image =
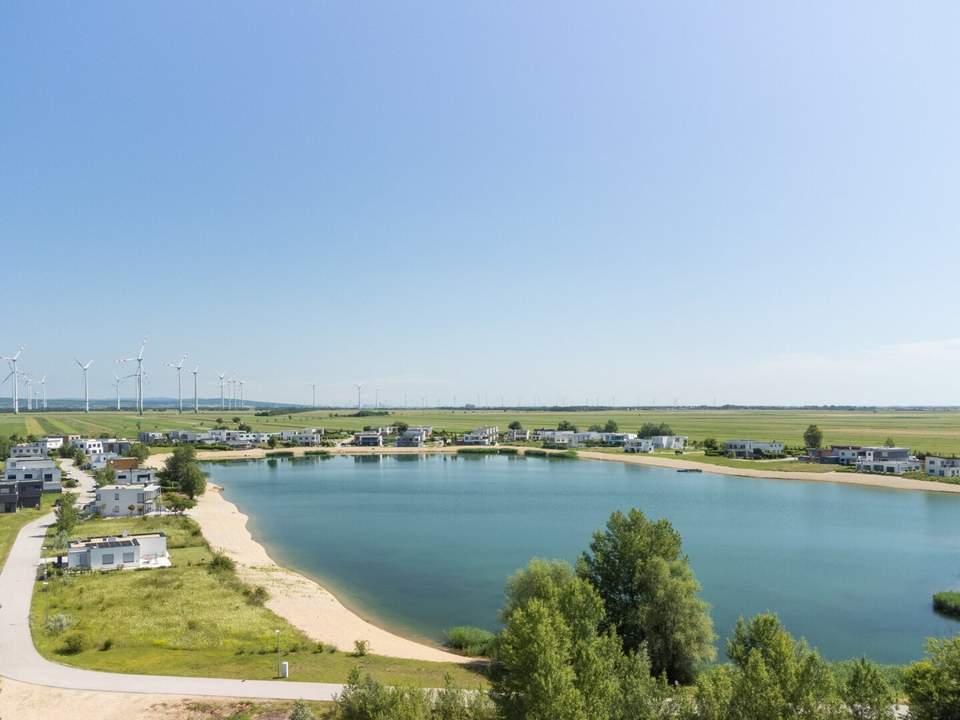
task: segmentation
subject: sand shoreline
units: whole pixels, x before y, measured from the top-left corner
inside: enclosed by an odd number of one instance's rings
[[[329,591],[313,580],[281,566],[270,557],[265,548],[252,537],[248,527],[248,517],[224,497],[220,486],[209,483],[207,492],[189,513],[198,523],[211,546],[225,552],[237,562],[239,576],[248,584],[265,586],[272,596],[266,605],[317,641],[335,645],[342,650],[350,650],[356,640],[368,640],[373,653],[401,658],[466,663],[469,659],[392,633],[365,620],[344,605]],[[960,485],[860,473],[777,471],[730,467],[660,456],[615,454],[580,449],[577,454],[582,459],[681,469],[698,469],[716,474],[768,479],[779,479],[843,483],[892,489],[960,493]],[[384,455],[457,453],[457,446],[432,448],[361,448],[339,447],[324,449],[335,455],[379,454]],[[197,458],[203,461],[261,459],[269,457],[269,451],[253,449],[232,451],[200,451]],[[150,456],[147,465],[160,467],[167,454]],[[281,452],[303,457],[311,448],[293,448]]]

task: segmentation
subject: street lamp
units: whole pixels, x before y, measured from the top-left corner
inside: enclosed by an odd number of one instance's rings
[[[277,678],[281,678],[281,665],[280,642],[280,629],[275,629],[276,640],[277,658]]]

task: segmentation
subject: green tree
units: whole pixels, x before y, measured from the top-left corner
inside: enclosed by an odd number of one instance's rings
[[[811,423],[803,433],[805,447],[814,449],[822,447],[823,434],[817,425]]]
[[[206,476],[200,469],[198,465],[195,463],[186,467],[181,476],[178,485],[180,492],[184,493],[191,500],[205,493],[206,487]]]
[[[192,499],[181,493],[173,492],[163,492],[162,497],[163,505],[168,509],[177,513],[181,513],[196,506],[196,500]]]
[[[158,474],[164,485],[175,488],[192,499],[204,493],[206,488],[206,477],[199,468],[196,458],[196,449],[191,445],[182,445],[177,447],[166,461],[164,467]]]
[[[557,429],[560,431],[568,431],[577,432],[577,427],[568,421],[564,420],[558,424]]]
[[[65,535],[70,535],[80,520],[80,513],[76,505],[77,496],[72,493],[63,493],[60,498],[57,506],[55,509],[55,527],[58,533]]]
[[[608,419],[603,428],[603,432],[612,433],[618,432],[619,427],[617,422],[612,419]]]
[[[647,422],[642,424],[638,433],[638,437],[645,438],[663,435],[673,435],[674,433],[672,427],[665,423],[660,423],[656,424]]]
[[[904,676],[904,687],[909,698],[911,718],[918,720],[957,720],[960,716],[960,635],[947,639],[931,638],[927,640],[927,657],[907,667]]]
[[[894,706],[895,695],[891,687],[875,664],[862,658],[855,662],[851,671],[842,688],[842,697],[854,720],[886,720],[895,718]]]
[[[146,461],[150,454],[150,450],[145,444],[139,443],[134,443],[122,454],[126,457],[137,459],[139,465]]]
[[[404,433],[409,429],[409,425],[405,422],[400,421],[395,424],[396,433],[400,435]]]
[[[114,484],[116,479],[116,473],[113,467],[106,467],[101,469],[95,470],[93,474],[96,486],[101,487],[108,485]]]
[[[885,441],[884,444],[885,447],[894,447],[897,445],[892,437],[888,436]]]
[[[522,423],[518,420],[512,420],[508,426],[508,429],[513,430],[522,430],[523,428]]]
[[[276,435],[271,434],[267,440],[267,444],[269,448],[276,448],[277,444],[277,439]]]
[[[708,605],[698,597],[700,588],[682,548],[680,535],[666,519],[650,522],[639,510],[633,509],[626,515],[618,511],[612,514],[605,529],[594,534],[589,551],[581,556],[576,571],[598,591],[606,609],[603,627],[614,629],[622,639],[624,652],[636,652],[646,648],[654,675],[665,673],[670,680],[687,683],[693,680],[695,665],[715,657],[714,634]]]
[[[714,438],[710,437],[703,440],[702,445],[705,450],[711,451],[715,451],[719,449],[718,441]]]

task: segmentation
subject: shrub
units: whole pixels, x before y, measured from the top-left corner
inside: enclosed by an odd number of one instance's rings
[[[456,626],[446,631],[447,645],[468,655],[477,656],[487,656],[491,654],[494,638],[494,634],[484,629],[470,626]]]
[[[113,644],[113,640],[110,638],[106,638],[102,643],[100,647],[100,651],[108,651],[112,648]]]
[[[227,555],[221,552],[214,553],[214,555],[209,564],[209,570],[216,572],[231,572],[235,571],[235,562]]]
[[[304,701],[297,699],[291,707],[291,711],[288,717],[290,720],[315,720],[315,715],[309,708]]]
[[[61,613],[50,617],[46,620],[46,631],[52,635],[58,635],[66,630],[70,625],[70,621],[67,615]]]
[[[259,585],[252,588],[245,588],[243,592],[248,602],[253,605],[259,606],[263,606],[269,598],[269,594],[265,587]]]
[[[937,593],[933,597],[933,606],[934,610],[942,614],[953,617],[960,618],[960,591],[946,591]]]
[[[63,645],[60,650],[61,654],[70,655],[74,655],[82,652],[85,648],[85,642],[83,636],[77,633],[75,633],[66,637]]]
[[[370,649],[369,641],[365,640],[356,640],[354,644],[354,653],[353,653],[355,657],[363,657],[367,655]]]

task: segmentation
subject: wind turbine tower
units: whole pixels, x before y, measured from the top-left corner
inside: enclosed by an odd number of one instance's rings
[[[8,361],[12,368],[6,379],[13,377],[13,408],[15,414],[19,414],[19,375],[17,367],[18,360],[25,346],[21,345],[13,356],[9,357],[0,355],[0,359]]]
[[[317,407],[316,400],[316,392],[317,384],[315,383],[311,383],[312,393],[312,407],[315,408]]]
[[[225,374],[220,372],[219,376],[220,394],[220,411],[224,410],[224,380]]]
[[[194,413],[198,415],[198,391],[197,378],[199,370],[199,365],[197,365],[193,371],[191,371],[194,377]]]
[[[239,380],[239,407],[242,411],[244,409],[243,394],[243,390],[245,382],[244,380]]]
[[[184,362],[187,356],[185,353],[177,364],[167,363],[168,366],[177,370],[178,380],[178,413],[182,414],[183,407],[182,404],[182,370]]]
[[[357,406],[358,412],[362,410],[362,395],[361,395],[363,384],[358,382],[355,386],[357,390],[357,398],[358,396]]]
[[[88,391],[87,372],[92,363],[92,360],[84,364],[75,358],[75,362],[82,369],[82,376],[84,396],[84,412],[89,413],[89,400]]]
[[[39,382],[41,387],[42,401],[43,410],[47,410],[47,401],[45,387],[46,380],[46,376],[44,375]]]
[[[121,408],[120,387],[121,383],[121,378],[113,371],[113,375],[115,379],[116,401],[116,408],[119,412]]]
[[[140,350],[136,358],[124,358],[118,362],[128,362],[137,361],[137,369],[134,376],[137,378],[137,410],[139,415],[143,415],[143,376],[142,363],[146,340],[143,340]]]

